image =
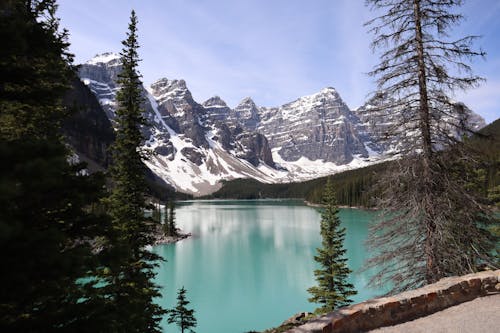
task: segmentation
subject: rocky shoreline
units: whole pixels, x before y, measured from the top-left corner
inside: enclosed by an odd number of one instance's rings
[[[161,231],[159,229],[155,235],[155,239],[153,245],[171,244],[188,238],[192,236],[192,234],[190,233],[184,233],[179,229],[176,230],[176,235],[174,236],[167,236]]]
[[[360,206],[353,206],[341,205],[337,205],[338,208],[346,208],[364,210],[378,210],[375,208],[366,207]],[[304,202],[307,206],[311,207],[320,208],[326,207],[323,204],[313,203],[306,200],[304,200]]]

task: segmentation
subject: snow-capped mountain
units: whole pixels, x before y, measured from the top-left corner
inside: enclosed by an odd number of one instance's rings
[[[269,138],[271,145],[285,161],[296,161],[303,157],[313,161],[317,159],[342,165],[347,164],[357,157],[368,158],[369,154],[364,145],[363,140],[356,127],[358,120],[343,101],[334,88],[326,88],[315,94],[303,97],[277,108],[262,108],[258,129]]]
[[[412,134],[416,132],[417,124],[401,118],[401,107],[396,105],[391,108],[380,108],[381,105],[387,105],[387,96],[382,91],[367,100],[365,104],[353,111],[360,121],[359,130],[371,141],[365,141],[367,148],[384,155],[395,154],[405,150],[413,149],[418,136]],[[433,131],[439,138],[434,138],[436,142],[445,142],[451,139],[460,140],[464,135],[468,136],[471,133],[463,131],[463,125],[472,130],[477,131],[486,125],[483,118],[469,109],[463,103],[450,101],[449,108],[454,108],[453,112],[441,112],[433,114]],[[404,147],[405,144],[410,147]]]
[[[160,79],[147,90],[143,89],[145,115],[150,125],[142,130],[147,139],[143,146],[155,152],[154,156],[146,163],[151,170],[165,181],[181,191],[198,195],[209,193],[220,187],[219,180],[249,177],[265,182],[272,182],[279,172],[274,167],[270,150],[265,137],[258,133],[227,126],[224,122],[218,121],[216,114],[212,114],[195,101],[183,80]],[[111,121],[115,118],[117,79],[121,68],[118,55],[108,53],[97,56],[81,66],[78,75],[96,96]]]
[[[162,78],[143,90],[145,115],[150,125],[142,129],[146,139],[144,146],[156,153],[146,164],[155,174],[180,191],[197,195],[202,195],[215,191],[221,186],[219,181],[240,178],[253,178],[262,182],[271,183],[307,180],[342,171],[369,165],[384,160],[387,148],[375,143],[374,127],[370,125],[370,117],[361,111],[370,107],[359,108],[355,113],[349,109],[334,88],[326,88],[317,93],[302,97],[292,102],[276,108],[258,107],[250,97],[245,98],[235,108],[231,108],[217,95],[200,104],[195,101],[184,80],[173,80]],[[80,66],[79,77],[94,93],[111,121],[113,121],[116,104],[117,78],[121,68],[118,54],[106,53],[95,57]]]

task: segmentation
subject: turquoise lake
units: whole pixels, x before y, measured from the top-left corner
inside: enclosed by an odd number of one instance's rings
[[[309,295],[306,290],[315,284],[313,272],[316,267],[313,257],[321,241],[319,230],[320,214],[318,210],[307,206],[299,201],[256,200],[252,201],[197,201],[179,203],[176,210],[177,224],[183,231],[192,233],[193,237],[174,244],[155,246],[154,251],[168,260],[157,269],[157,283],[163,287],[163,298],[158,302],[167,309],[175,306],[177,289],[184,286],[198,322],[196,333],[241,333],[253,330],[259,331],[278,325],[294,314],[303,311],[312,311],[316,306],[307,301]],[[347,231],[345,242],[349,266],[354,272],[350,278],[358,293],[353,299],[358,302],[383,294],[383,290],[370,289],[366,286],[371,273],[359,271],[368,255],[364,245],[368,231],[368,223],[374,216],[373,212],[354,209],[341,209],[340,218]],[[178,328],[164,321],[164,332],[179,332]]]

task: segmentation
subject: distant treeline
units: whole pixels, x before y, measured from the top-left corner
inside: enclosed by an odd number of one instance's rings
[[[252,179],[238,179],[225,182],[222,188],[211,195],[203,198],[234,199],[284,198],[299,198],[304,199],[312,203],[320,203],[324,185],[328,177],[321,177],[309,181],[292,183],[276,184],[265,184]],[[378,174],[386,168],[387,162],[359,169],[351,170],[330,176],[335,189],[339,205],[352,206],[360,206],[369,207],[375,204],[370,200],[371,196],[370,191],[376,179]]]
[[[303,182],[276,184],[265,184],[252,179],[238,179],[224,182],[222,188],[213,194],[202,198],[233,199],[285,198],[300,198],[312,203],[320,203],[324,186],[328,177],[323,177]],[[479,136],[475,136],[468,141],[481,158],[481,168],[474,170],[474,174],[470,177],[471,185],[480,191],[494,203],[499,200],[495,196],[495,188],[500,187],[500,174],[499,170],[500,158],[500,119],[481,130]],[[338,204],[344,206],[374,207],[376,203],[373,199],[376,195],[374,187],[379,175],[390,167],[390,161],[366,167],[347,171],[330,176],[336,192]]]
[[[483,196],[488,198],[491,204],[495,204],[500,209],[500,118],[499,118],[479,131],[478,135],[473,136],[468,142],[479,158],[480,164],[480,168],[474,170],[472,178],[473,180],[471,185],[475,187],[476,190],[480,191]]]

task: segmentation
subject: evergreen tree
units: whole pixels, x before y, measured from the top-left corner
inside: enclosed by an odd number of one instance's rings
[[[160,297],[159,288],[153,281],[155,274],[153,270],[158,264],[160,257],[146,249],[146,246],[152,244],[155,225],[152,220],[145,217],[145,210],[148,206],[145,199],[146,185],[143,160],[148,156],[140,148],[143,142],[140,126],[146,123],[141,108],[142,100],[140,86],[140,76],[137,71],[138,61],[137,18],[134,11],[132,11],[126,39],[122,42],[123,48],[121,55],[122,70],[119,76],[119,90],[117,94],[116,127],[116,140],[113,147],[113,161],[111,172],[113,187],[109,202],[114,232],[109,268],[107,289],[110,295],[112,311],[114,316],[113,321],[116,331],[139,332],[160,332],[159,323],[164,312],[161,307],[153,302],[154,297]]]
[[[0,200],[1,260],[8,268],[0,276],[0,283],[5,287],[0,298],[1,319],[0,332],[65,332],[107,330],[103,300],[93,278],[100,263],[100,256],[91,252],[91,240],[103,234],[108,221],[106,215],[93,213],[90,207],[98,203],[103,194],[104,179],[98,175],[87,176],[81,175],[81,165],[70,165],[67,161],[67,149],[61,144],[27,140],[27,142],[11,141],[0,143],[0,155],[4,162],[0,166]]]
[[[382,210],[380,221],[371,231],[370,243],[378,254],[369,261],[369,266],[378,266],[380,273],[371,281],[376,283],[391,280],[394,287],[393,292],[414,288],[426,283],[432,283],[446,276],[463,274],[475,271],[481,261],[491,262],[492,238],[484,227],[496,220],[475,194],[467,191],[465,182],[455,160],[472,162],[471,156],[459,139],[472,132],[468,126],[468,111],[466,107],[452,102],[450,95],[457,89],[465,89],[477,86],[483,79],[474,75],[466,61],[478,56],[483,56],[485,52],[473,50],[472,44],[477,37],[469,36],[454,40],[449,39],[450,28],[460,22],[462,16],[453,12],[454,7],[461,6],[462,0],[367,0],[367,4],[382,14],[368,23],[375,37],[371,47],[382,50],[380,62],[371,73],[378,81],[380,105],[373,109],[374,115],[391,113],[396,123],[382,136],[389,140],[396,140],[401,148],[397,153],[402,159],[395,163],[379,182],[378,191],[381,195],[378,205]]]
[[[161,210],[161,204],[159,200],[158,203],[152,203],[152,220],[158,224],[161,224],[163,218]]]
[[[61,103],[62,96],[69,87],[69,80],[74,74],[70,65],[72,61],[72,55],[68,52],[67,31],[59,31],[59,21],[55,15],[57,7],[55,0],[36,1],[32,0],[10,0],[0,2],[0,36],[3,45],[0,49],[0,75],[1,79],[0,100],[0,137],[4,140],[12,140],[29,138],[34,139],[46,139],[57,140],[60,135],[60,123],[67,114]]]
[[[170,324],[174,323],[181,329],[181,333],[183,333],[188,330],[193,333],[195,332],[192,328],[197,327],[197,321],[194,315],[195,310],[186,308],[190,302],[186,298],[186,291],[183,286],[178,293],[177,300],[177,304],[175,308],[167,310],[168,315],[168,323]]]
[[[177,236],[177,229],[175,221],[176,220],[175,215],[175,203],[174,201],[170,201],[168,205],[169,210],[168,219],[168,230],[169,236]]]
[[[319,285],[307,289],[312,296],[308,301],[321,304],[320,308],[316,309],[316,313],[320,314],[332,311],[338,308],[347,305],[353,301],[349,297],[356,294],[354,286],[347,281],[348,277],[351,272],[347,265],[346,251],[343,245],[346,229],[340,227],[340,220],[338,216],[338,208],[336,203],[335,194],[331,180],[328,179],[324,190],[323,197],[324,210],[321,215],[321,225],[322,247],[317,249],[317,255],[313,258],[321,267],[313,272]]]
[[[91,278],[99,265],[100,256],[92,254],[90,241],[103,234],[107,219],[105,215],[95,214],[90,207],[98,203],[103,193],[103,180],[99,175],[87,176],[82,172],[83,165],[68,163],[70,153],[61,140],[60,123],[67,113],[61,102],[72,75],[71,56],[67,51],[66,32],[59,30],[55,1],[32,1],[10,0],[0,2],[0,35],[3,44],[0,53],[0,157],[0,259],[6,268],[0,276],[0,283],[3,287],[0,299],[0,332],[65,332],[106,330],[106,321],[102,318],[103,303],[98,289]]]

